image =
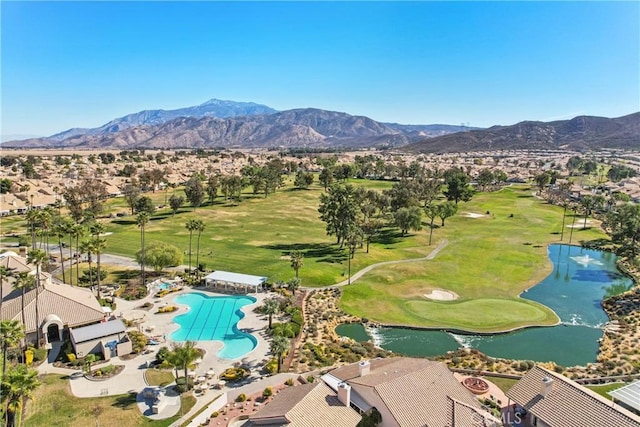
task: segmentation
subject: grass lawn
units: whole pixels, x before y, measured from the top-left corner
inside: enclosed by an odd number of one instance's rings
[[[494,377],[486,377],[487,380],[493,383],[505,393],[506,393],[520,380],[506,378]]]
[[[560,241],[559,233],[562,223],[562,209],[532,196],[531,186],[510,186],[496,193],[478,193],[469,203],[460,203],[457,216],[447,220],[446,226],[434,229],[434,246],[443,239],[448,239],[449,243],[434,260],[386,266],[374,270],[344,290],[341,306],[346,312],[385,323],[461,329],[480,332],[490,332],[530,325],[552,325],[558,321],[557,316],[544,306],[518,297],[521,292],[539,282],[553,270],[546,253],[546,244]],[[428,300],[423,296],[435,288],[453,291],[461,297],[457,300],[446,302]],[[573,243],[607,237],[600,229],[576,230],[573,234]],[[466,213],[484,214],[479,218],[469,218]],[[568,228],[563,241],[568,241]]]
[[[175,378],[172,372],[169,370],[145,369],[144,373],[147,384],[151,386],[165,386],[173,382]]]
[[[612,397],[607,393],[622,387],[626,385],[625,383],[608,383],[610,384],[598,385],[587,385],[586,387],[602,396],[603,397],[609,400],[612,400]]]
[[[200,262],[205,264],[208,269],[225,270],[267,276],[271,281],[288,280],[295,276],[287,256],[293,250],[301,250],[304,255],[304,265],[299,272],[303,286],[324,286],[333,284],[345,279],[347,270],[346,249],[339,249],[333,237],[326,236],[325,225],[319,218],[318,208],[320,195],[324,191],[317,183],[307,190],[297,190],[288,186],[265,198],[261,195],[243,194],[243,200],[237,205],[225,203],[220,196],[214,205],[202,206],[195,211],[186,207],[173,217],[168,210],[159,211],[146,226],[146,242],[165,241],[177,246],[185,253],[183,264],[188,264],[189,233],[184,226],[188,219],[201,219],[207,224],[200,241]],[[374,263],[387,260],[424,256],[430,251],[425,245],[426,234],[400,239],[396,230],[388,230],[372,245],[369,254],[359,251],[352,263],[352,272]],[[107,252],[132,257],[140,247],[140,231],[131,215],[111,220],[107,225],[108,231],[113,233],[107,237]],[[393,183],[349,180],[354,186],[370,184],[378,188],[389,188]],[[196,264],[196,237],[194,233],[192,264]]]
[[[163,427],[168,426],[180,417],[179,415],[160,421],[152,421],[142,415],[137,406],[135,394],[92,398],[76,398],[71,395],[68,380],[65,376],[57,375],[47,375],[41,378],[43,384],[35,391],[34,398],[27,406],[27,414],[23,424],[29,426],[52,426],[83,427],[97,425],[95,414],[100,414],[96,417],[100,426],[152,426]],[[186,396],[183,400],[185,413],[192,408],[197,400],[191,396]]]

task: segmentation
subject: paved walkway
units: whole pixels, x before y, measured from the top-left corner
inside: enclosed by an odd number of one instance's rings
[[[365,274],[370,271],[381,266],[404,263],[424,261],[433,259],[448,243],[448,239],[445,239],[425,257],[381,262],[370,265],[352,275],[350,281],[347,279],[334,285],[322,287],[301,287],[301,289],[314,290],[330,289],[331,288],[344,286],[357,280]]]

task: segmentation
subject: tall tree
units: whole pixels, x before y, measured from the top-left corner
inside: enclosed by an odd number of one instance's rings
[[[138,183],[134,180],[130,183],[126,184],[122,189],[122,192],[125,200],[131,211],[131,215],[134,215],[134,211],[137,201],[141,194],[140,188]]]
[[[194,210],[201,205],[204,199],[205,192],[201,181],[198,175],[199,174],[195,174],[186,182],[184,190],[187,200],[190,202],[194,209]]]
[[[445,172],[445,183],[447,190],[443,192],[449,201],[454,201],[457,205],[459,201],[467,201],[471,200],[473,193],[473,189],[469,184],[469,179],[468,175],[458,168],[451,168]]]
[[[100,299],[101,297],[101,293],[100,289],[101,285],[101,256],[102,250],[106,248],[106,240],[101,236],[106,232],[106,228],[103,223],[95,222],[90,227],[90,232],[93,236],[92,240],[92,244],[94,251],[96,255],[97,279],[97,298]]]
[[[196,262],[197,276],[199,279],[200,275],[200,265],[199,261],[200,245],[200,240],[202,232],[204,231],[206,227],[203,221],[201,220],[196,220],[195,226],[196,228],[197,233],[196,252]]]
[[[210,204],[214,205],[213,204],[218,192],[218,188],[220,187],[220,176],[217,174],[211,174],[207,179],[207,184],[206,191]]]
[[[301,251],[292,251],[290,254],[291,267],[294,269],[296,279],[300,278],[299,277],[299,270],[303,265],[304,261],[304,257]]]
[[[5,414],[5,425],[12,426],[21,426],[23,422],[24,411],[27,400],[31,399],[35,390],[40,384],[37,378],[38,373],[35,369],[30,369],[25,365],[17,365],[6,373],[2,383],[2,394],[4,399],[6,399]]]
[[[395,223],[401,230],[403,236],[406,235],[409,230],[416,230],[416,231],[421,229],[421,210],[416,206],[408,208],[401,208],[397,210],[394,216]]]
[[[452,202],[448,201],[439,205],[438,216],[441,220],[441,226],[444,227],[445,225],[445,220],[450,217],[454,216],[457,212],[458,206]]]
[[[288,281],[287,280],[286,286],[289,291],[292,292],[292,295],[295,296],[296,291],[300,286],[300,279],[296,277],[297,278],[293,278]]]
[[[268,315],[268,328],[271,329],[272,327],[272,316],[276,314],[280,311],[280,306],[278,300],[274,298],[266,298],[263,303],[263,313]]]
[[[39,297],[41,286],[42,267],[48,260],[48,254],[44,251],[40,249],[29,251],[27,258],[27,262],[36,266],[36,290],[35,309],[36,331],[36,348],[40,348],[41,334],[39,311]]]
[[[321,194],[320,199],[320,205],[318,210],[321,215],[320,217],[326,224],[327,236],[335,235],[337,239],[337,243],[343,247],[344,240],[351,229],[356,226],[357,210],[354,187],[348,184],[346,185],[334,185],[330,187],[327,193]]]
[[[270,349],[271,353],[275,355],[277,359],[277,372],[280,373],[282,366],[283,356],[288,349],[290,345],[289,341],[286,337],[279,335],[272,337],[270,344]]]
[[[192,242],[193,232],[197,230],[198,228],[198,220],[192,219],[190,219],[186,221],[185,227],[189,232],[189,273],[191,276],[192,272]]]
[[[12,320],[2,320],[0,323],[0,342],[2,346],[3,356],[3,362],[2,377],[4,378],[6,372],[7,362],[7,352],[9,348],[16,347],[24,337],[24,328],[18,321]]]
[[[70,242],[72,238],[75,240],[75,253],[74,253],[76,269],[76,285],[78,284],[80,259],[81,255],[80,250],[80,239],[83,235],[85,231],[83,226],[78,223],[74,223],[70,230]],[[71,275],[72,271],[70,265],[70,283],[71,281]],[[69,251],[71,252],[72,245],[70,245]]]
[[[174,194],[169,198],[169,204],[171,208],[172,212],[172,216],[176,216],[175,215],[180,208],[184,203],[184,199],[182,196],[178,196]]]
[[[538,194],[541,195],[546,187],[551,181],[551,175],[547,172],[543,172],[538,174],[534,177],[534,180],[538,188]]]
[[[427,217],[430,221],[429,226],[430,230],[429,236],[429,240],[428,245],[430,246],[432,243],[432,237],[434,226],[434,222],[436,217],[438,216],[440,208],[439,205],[435,204],[429,204],[424,207],[425,212]]]
[[[35,287],[36,280],[34,276],[28,272],[19,272],[13,287],[21,291],[21,311],[22,323],[24,327],[26,335],[26,327],[25,298],[25,292]]]
[[[138,214],[136,218],[136,222],[140,230],[141,247],[142,255],[141,260],[142,262],[140,263],[141,267],[142,285],[145,286],[146,284],[145,269],[145,233],[146,225],[149,221],[149,216],[147,212],[143,212]]]
[[[334,176],[332,170],[328,168],[323,168],[319,176],[319,180],[322,184],[325,191],[327,191],[328,187],[333,183]]]
[[[640,242],[640,204],[632,203],[627,203],[614,210],[610,211],[607,216],[607,223],[611,230],[612,240],[621,246],[623,251],[629,253],[632,259],[635,259],[638,254]]]
[[[195,341],[186,341],[183,343],[174,343],[172,350],[175,356],[171,359],[182,369],[183,369],[185,381],[185,390],[189,391],[188,372],[189,367],[192,366],[195,361],[202,356],[202,352],[195,347]]]
[[[69,230],[72,225],[71,221],[65,217],[57,216],[54,226],[54,232],[58,239],[58,245],[60,254],[60,258],[62,273],[62,279],[63,283],[67,283],[66,278],[65,265],[64,260],[62,239],[69,233]]]

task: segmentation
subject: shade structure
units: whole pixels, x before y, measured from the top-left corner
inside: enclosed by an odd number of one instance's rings
[[[224,286],[225,290],[229,285],[233,288],[244,287],[246,293],[251,289],[256,293],[266,281],[267,277],[244,274],[224,271],[215,271],[205,276],[205,282],[207,286]]]
[[[622,402],[629,407],[635,410],[640,411],[640,380],[625,386],[609,392],[607,393],[614,398],[614,401]]]

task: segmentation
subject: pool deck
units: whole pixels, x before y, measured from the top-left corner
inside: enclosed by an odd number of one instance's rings
[[[115,357],[103,364],[125,365],[123,372],[113,378],[98,382],[87,380],[81,372],[52,366],[51,361],[42,364],[38,367],[39,373],[53,373],[69,375],[71,392],[75,397],[88,397],[109,396],[142,391],[147,385],[144,374],[148,362],[154,361],[157,350],[162,346],[171,347],[172,342],[170,338],[171,333],[178,329],[179,325],[172,320],[175,316],[184,313],[188,310],[186,306],[175,303],[175,298],[183,293],[199,292],[212,296],[230,296],[226,294],[217,294],[203,288],[185,288],[181,291],[173,293],[161,298],[153,297],[158,289],[151,289],[150,295],[141,300],[129,301],[116,298],[117,309],[114,314],[128,320],[135,320],[137,324],[135,328],[149,336],[157,336],[161,344],[148,346],[146,352],[128,360]],[[251,368],[250,381],[262,378],[261,368],[269,358],[269,344],[266,338],[267,317],[254,313],[253,309],[274,294],[267,292],[248,294],[258,300],[241,308],[245,315],[238,323],[238,328],[250,333],[257,339],[258,344],[252,351],[239,359],[229,360],[217,357],[217,353],[223,347],[220,341],[198,341],[196,347],[204,349],[206,353],[195,369],[196,377],[205,376],[208,370],[213,369],[216,376],[226,369],[240,363]],[[155,314],[158,308],[166,304],[176,305],[180,308],[173,313]],[[220,391],[211,390],[197,397],[199,401],[208,402]],[[166,411],[153,417],[158,419],[175,415],[175,406],[170,404]],[[153,303],[151,309],[146,310],[140,307],[147,302]],[[96,369],[101,364],[95,364]],[[229,387],[223,387],[223,392]]]

